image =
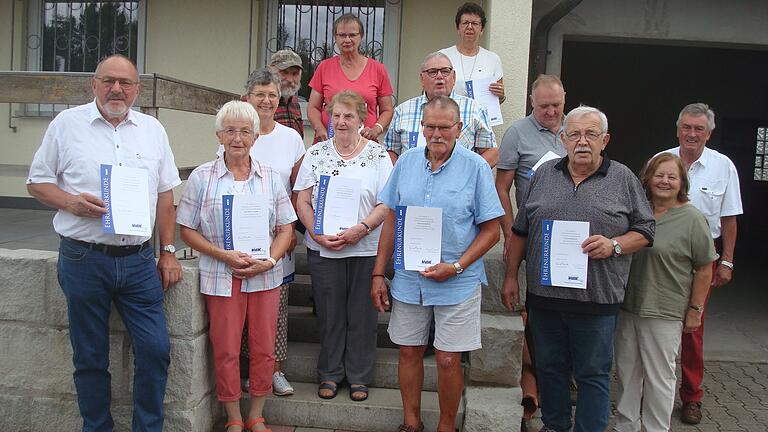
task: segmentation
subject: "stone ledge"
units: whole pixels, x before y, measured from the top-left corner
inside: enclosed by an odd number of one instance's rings
[[[49,310],[44,292],[49,271],[52,267],[55,271],[56,252],[30,250],[10,250],[0,249],[0,286],[5,287],[3,291],[3,299],[0,303],[0,320],[22,321],[36,323],[45,323]]]
[[[481,316],[481,331],[482,349],[471,352],[470,356],[469,381],[476,384],[483,383],[487,385],[515,387],[519,385],[522,355],[522,346],[524,337],[522,320],[520,316],[499,315],[484,313]]]
[[[522,394],[520,388],[467,387],[465,394],[466,401],[463,432],[505,432],[519,430],[523,414],[523,410],[520,404]]]

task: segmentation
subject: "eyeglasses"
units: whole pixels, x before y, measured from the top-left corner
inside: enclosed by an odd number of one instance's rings
[[[126,90],[130,90],[136,87],[139,83],[139,82],[126,79],[119,79],[111,77],[102,77],[94,76],[94,80],[95,79],[101,82],[104,87],[108,88],[112,88],[115,84],[115,83],[119,83],[120,87]]]
[[[229,138],[233,138],[237,135],[244,139],[248,139],[254,137],[254,132],[249,129],[244,129],[240,130],[231,128],[228,128],[221,131],[225,136]]]
[[[277,93],[273,92],[268,93],[264,92],[258,92],[254,93],[253,92],[249,93],[251,95],[256,99],[262,100],[266,98],[268,98],[272,100],[277,100],[279,97]]]
[[[336,33],[336,37],[337,37],[343,40],[347,38],[353,39],[360,35],[359,31],[355,33]]]
[[[461,27],[467,27],[471,26],[476,27],[481,27],[482,25],[483,24],[479,21],[463,21],[459,23]]]
[[[424,70],[421,72],[426,74],[431,78],[436,78],[439,72],[442,77],[447,77],[452,73],[453,69],[450,67],[446,67],[444,68],[433,68]]]
[[[589,142],[593,142],[600,138],[605,133],[592,131],[587,131],[583,133],[576,131],[564,134],[568,141],[575,142],[579,142],[583,137]]]
[[[435,133],[433,132],[438,131],[442,134],[447,133],[455,126],[460,122],[457,122],[459,121],[455,122],[449,126],[441,126],[428,124],[424,124],[423,126],[423,130],[428,133]]]

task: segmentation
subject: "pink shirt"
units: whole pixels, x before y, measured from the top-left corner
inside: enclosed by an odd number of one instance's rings
[[[366,127],[372,128],[375,124],[378,117],[378,97],[394,95],[385,65],[368,57],[364,70],[356,80],[349,80],[342,70],[338,55],[320,62],[308,86],[322,94],[324,98],[322,110],[322,120],[324,127],[328,128],[329,115],[324,111],[334,95],[344,90],[351,90],[362,96],[367,105],[367,117],[364,123]]]

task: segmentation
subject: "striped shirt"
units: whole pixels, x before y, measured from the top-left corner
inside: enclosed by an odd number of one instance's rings
[[[428,101],[424,93],[403,103],[396,107],[393,118],[384,140],[387,150],[392,151],[399,155],[406,150],[417,146],[418,137],[422,132],[421,124],[424,104]],[[461,113],[462,129],[461,134],[457,142],[469,150],[492,148],[497,147],[495,135],[490,125],[490,120],[487,109],[472,99],[452,92],[450,96],[459,106]]]
[[[197,231],[217,247],[224,249],[223,234],[223,214],[222,195],[236,195],[234,176],[227,168],[222,157],[198,166],[189,177],[177,209],[177,223]],[[244,194],[265,194],[270,200],[269,215],[270,241],[274,238],[276,226],[288,224],[296,220],[296,216],[279,174],[271,168],[251,159],[251,171],[247,179]],[[231,296],[232,282],[232,272],[226,263],[202,253],[199,261],[200,277],[200,290],[202,294],[227,297]],[[241,292],[252,292],[269,290],[280,286],[283,281],[282,259],[270,270],[242,281]]]

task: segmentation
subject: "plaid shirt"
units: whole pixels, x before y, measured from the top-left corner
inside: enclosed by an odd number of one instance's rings
[[[295,95],[290,97],[287,101],[281,97],[279,100],[278,106],[274,115],[274,120],[281,124],[297,131],[302,138],[304,138],[304,127],[301,110],[297,97]]]
[[[403,103],[396,107],[393,118],[384,140],[386,148],[398,154],[417,145],[418,134],[422,133],[421,123],[423,111],[423,105],[427,103],[426,95],[422,94]],[[497,147],[495,135],[490,125],[487,109],[473,99],[451,92],[450,97],[459,104],[463,126],[460,137],[457,142],[471,150]]]
[[[222,157],[195,168],[189,177],[177,209],[176,216],[177,223],[197,231],[217,247],[224,248],[223,239],[222,195],[235,194],[233,174],[227,169]],[[290,223],[296,220],[296,216],[279,174],[267,166],[263,166],[257,161],[251,159],[251,172],[247,181],[247,190],[249,194],[258,193],[267,195],[270,200],[269,220],[270,238],[274,238],[276,226]],[[230,297],[232,288],[232,273],[227,264],[202,253],[199,262],[201,294]],[[252,292],[270,290],[283,284],[282,259],[270,270],[242,281],[241,292]]]

